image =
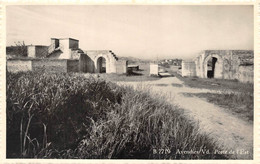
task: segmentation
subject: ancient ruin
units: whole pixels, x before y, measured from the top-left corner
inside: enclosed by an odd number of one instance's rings
[[[32,71],[43,68],[48,71],[63,72],[74,72],[97,73],[117,73],[122,74],[127,72],[127,61],[119,59],[111,50],[96,50],[86,51],[79,48],[79,41],[75,39],[69,38],[51,38],[51,46],[45,46],[33,45],[27,46],[27,50],[28,56],[25,58],[9,58],[7,61],[7,67],[8,71],[14,72],[21,71]]]
[[[193,60],[187,61],[182,61],[182,76],[187,76],[191,77],[196,76],[202,78],[209,78],[230,79],[236,79],[242,82],[253,82],[254,76],[253,70],[254,70],[253,66],[254,60],[254,52],[250,50],[206,50],[202,52],[201,51],[200,55]]]

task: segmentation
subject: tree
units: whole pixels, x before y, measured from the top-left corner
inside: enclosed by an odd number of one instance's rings
[[[15,41],[14,52],[18,57],[27,57],[27,47],[24,42],[25,41],[20,42],[20,41],[16,42]]]

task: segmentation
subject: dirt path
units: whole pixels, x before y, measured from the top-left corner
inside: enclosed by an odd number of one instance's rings
[[[233,157],[241,159],[252,159],[253,149],[253,125],[247,122],[242,120],[231,114],[226,112],[224,109],[208,102],[203,99],[196,97],[188,97],[183,95],[183,93],[191,93],[214,92],[218,92],[206,89],[200,89],[192,88],[184,86],[182,81],[175,77],[170,77],[168,78],[163,78],[159,80],[155,81],[145,82],[119,82],[119,84],[124,85],[130,85],[134,87],[141,85],[146,86],[150,86],[151,90],[156,93],[160,92],[168,95],[168,102],[179,105],[184,111],[188,118],[194,121],[199,123],[200,131],[207,134],[218,143],[223,150],[235,150]]]

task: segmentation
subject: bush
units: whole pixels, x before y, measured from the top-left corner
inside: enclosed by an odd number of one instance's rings
[[[9,55],[17,57],[26,57],[28,56],[27,47],[24,42],[25,41],[20,42],[19,40],[17,43],[15,41],[15,46],[12,46],[6,47],[6,51],[7,55]]]
[[[27,73],[20,73],[16,74],[10,73],[7,74],[7,142],[7,157],[18,156],[22,157],[33,156],[38,156],[36,149],[40,150],[47,145],[46,141],[42,142],[41,141],[45,140],[44,135],[48,136],[48,140],[51,141],[51,146],[55,148],[65,149],[74,146],[87,132],[85,125],[91,124],[89,120],[86,120],[86,116],[89,116],[95,120],[106,117],[106,110],[112,109],[108,108],[111,104],[120,102],[121,96],[114,84],[110,84],[104,81],[90,77],[89,79],[82,76],[76,76],[65,74],[48,74],[44,72],[29,72]],[[47,127],[45,132],[44,129],[45,125]],[[30,144],[33,147],[31,152]]]
[[[207,149],[211,150],[218,149],[214,142],[209,139],[206,135],[199,134],[198,126],[194,123],[194,125],[183,116],[182,110],[178,109],[178,107],[168,104],[163,96],[152,98],[148,90],[144,91],[134,90],[130,88],[124,88],[128,91],[122,96],[122,103],[114,107],[115,110],[111,110],[108,114],[107,119],[96,122],[93,121],[93,128],[90,137],[83,140],[79,145],[75,154],[75,156],[82,158],[97,158],[144,159],[201,159],[224,158],[226,157],[210,154],[180,154],[176,153],[176,150],[196,150]],[[172,153],[166,154],[153,154],[154,149],[158,151],[160,149],[168,149]]]
[[[107,82],[98,78],[94,78],[90,76],[86,78],[85,75],[74,74],[56,73],[49,74],[45,72],[28,72],[26,73],[7,73],[7,157],[11,158],[120,158],[127,159],[131,158],[140,159],[176,159],[227,158],[224,156],[211,154],[195,154],[187,155],[176,154],[176,150],[195,150],[208,149],[212,151],[217,148],[215,143],[209,139],[206,135],[201,135],[196,124],[190,122],[184,117],[180,109],[167,103],[164,97],[153,96],[153,99],[148,91],[135,90],[128,87],[120,87],[113,83]],[[161,148],[170,150],[171,154],[154,154],[153,151]]]

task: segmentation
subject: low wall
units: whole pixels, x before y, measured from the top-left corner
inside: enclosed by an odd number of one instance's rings
[[[28,71],[31,71],[32,69],[32,61],[30,60],[7,60],[7,71],[12,72]]]
[[[29,71],[45,70],[49,72],[78,72],[79,70],[79,62],[78,60],[54,59],[11,59],[7,60],[7,70],[10,72]]]
[[[196,76],[196,65],[194,61],[182,61],[182,76],[185,77],[183,76],[191,77]]]
[[[247,83],[245,82],[253,83],[254,81],[254,66],[252,65],[248,66],[239,66],[238,80],[241,82]]]
[[[79,60],[67,60],[67,72],[79,72]]]
[[[32,67],[33,69],[31,70],[35,71],[43,69],[49,72],[67,72],[67,60],[57,60],[57,59],[55,60],[51,59],[53,60],[47,59],[41,59],[37,60],[32,60]]]

